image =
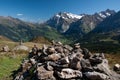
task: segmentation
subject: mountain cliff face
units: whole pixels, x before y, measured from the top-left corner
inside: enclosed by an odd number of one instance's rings
[[[50,26],[56,28],[54,29],[58,29],[56,30],[62,33],[66,32],[68,30],[71,23],[75,22],[83,17],[85,15],[78,15],[70,13],[64,12],[63,13],[61,12],[55,15],[47,21],[46,20],[46,24]]]
[[[77,21],[71,24],[69,29],[67,30],[65,34],[68,35],[72,36],[73,38],[77,38],[83,36],[91,31],[99,24],[105,19],[109,17],[110,16],[115,14],[115,11],[107,9],[106,11],[101,11],[103,12],[96,13],[92,15],[84,15],[84,17],[83,17]]]
[[[64,12],[63,13],[61,12],[55,15],[45,22],[45,24],[46,24],[52,27],[53,28],[54,28],[59,32],[63,34],[65,36],[70,38],[71,39],[76,41],[77,40],[79,39],[77,38],[81,38],[88,33],[93,30],[94,30],[95,27],[102,22],[102,21],[110,16],[114,15],[116,12],[113,10],[111,10],[107,9],[107,10],[99,12],[100,13],[96,13],[92,15],[84,14],[77,15],[75,14]]]

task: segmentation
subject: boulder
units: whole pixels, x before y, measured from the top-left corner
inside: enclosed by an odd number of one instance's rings
[[[13,50],[14,51],[22,50],[27,51],[30,49],[26,46],[22,45],[20,45],[16,46]]]
[[[93,66],[94,70],[101,73],[106,74],[108,77],[109,75],[109,80],[119,80],[120,79],[120,75],[116,74],[115,72],[111,71],[109,65],[108,64],[108,60],[107,59],[103,59],[102,63],[97,65],[98,66]]]
[[[37,78],[40,80],[56,80],[54,76],[53,75],[54,71],[48,71],[42,66],[40,67],[38,67],[37,70]]]
[[[2,51],[5,52],[11,51],[10,50],[9,48],[6,44],[3,48],[2,46]]]
[[[83,55],[84,59],[89,59],[92,55],[90,51],[86,48],[83,48],[83,53],[82,53],[84,56]]]
[[[98,64],[102,63],[103,59],[103,57],[98,53],[96,54],[95,54],[89,59],[91,63],[93,66]]]
[[[62,59],[58,60],[58,64],[62,65],[67,64],[71,63],[70,62],[68,57],[63,57],[65,58],[60,58]]]
[[[93,67],[91,65],[89,60],[87,59],[83,59],[79,62],[81,63],[82,71],[83,72],[89,72],[93,71]]]
[[[87,78],[87,80],[111,80],[108,78],[110,77],[102,73],[96,72],[85,72],[84,74]]]
[[[75,56],[75,59],[74,57],[70,63],[70,68],[78,70],[81,70],[81,67],[80,60],[78,60]]]
[[[72,47],[68,45],[64,45],[63,47],[68,50],[71,51],[73,48]]]
[[[53,47],[48,47],[47,50],[48,54],[56,53],[55,52],[55,48]]]
[[[80,47],[80,43],[75,43],[74,46],[75,49],[79,49]]]
[[[49,71],[53,71],[54,68],[48,63],[50,62],[47,62],[45,66],[45,68]]]
[[[63,68],[61,72],[57,72],[58,77],[62,79],[67,79],[76,78],[80,77],[78,78],[82,78],[82,73],[78,70],[74,70],[69,68],[65,68],[64,70]]]
[[[35,65],[37,63],[34,58],[31,58],[30,61],[32,64],[33,65]]]
[[[113,69],[116,73],[120,74],[120,65],[119,64],[115,64],[113,68]]]
[[[120,71],[120,65],[119,64],[115,64],[113,68],[113,70],[117,72]]]
[[[46,57],[44,57],[45,60],[54,61],[55,61],[61,58],[59,54],[51,54]]]

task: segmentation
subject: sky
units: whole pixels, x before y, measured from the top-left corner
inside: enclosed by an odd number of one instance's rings
[[[68,12],[76,14],[84,14],[82,13],[89,14],[94,14],[96,12],[105,11],[103,10],[109,9],[113,10],[118,11],[120,10],[120,0],[0,0],[0,16],[12,16],[12,17],[21,19],[26,21],[35,22],[42,22],[48,19],[54,15],[59,12]]]

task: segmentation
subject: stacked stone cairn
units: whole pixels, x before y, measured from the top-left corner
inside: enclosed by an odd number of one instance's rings
[[[85,48],[81,49],[80,44],[78,43],[74,44],[73,48],[68,45],[64,45],[60,42],[52,42],[52,45],[47,47],[44,45],[42,49],[34,48],[33,47],[32,52],[30,52],[28,58],[23,60],[23,61],[19,69],[15,75],[14,78],[14,80],[120,80],[120,74],[118,74],[110,69],[108,64],[108,60],[105,57],[103,53],[90,54],[92,53],[87,49]]]

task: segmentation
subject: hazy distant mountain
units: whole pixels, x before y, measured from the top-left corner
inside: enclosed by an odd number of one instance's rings
[[[83,17],[85,15],[78,15],[70,13],[64,12],[63,13],[61,12],[55,15],[47,21],[46,20],[46,24],[47,24],[52,27],[53,27],[59,31],[59,32],[63,33],[67,31],[68,30],[71,23],[75,22]]]

